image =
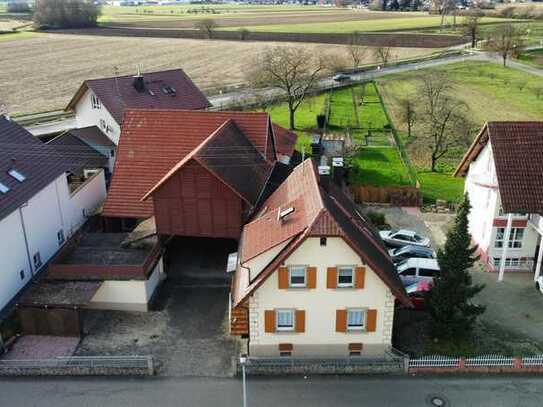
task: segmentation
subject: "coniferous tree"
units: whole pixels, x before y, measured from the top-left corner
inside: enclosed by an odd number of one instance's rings
[[[475,253],[477,248],[471,245],[471,236],[468,230],[468,217],[471,207],[467,194],[458,209],[453,227],[449,230],[444,248],[438,250],[438,261],[441,271],[440,275],[434,278],[433,290],[429,291],[426,299],[431,319],[431,327],[432,335],[437,338],[462,339],[472,332],[477,317],[485,311],[485,307],[471,302],[474,296],[483,289],[485,285],[473,285],[469,270],[479,258]]]

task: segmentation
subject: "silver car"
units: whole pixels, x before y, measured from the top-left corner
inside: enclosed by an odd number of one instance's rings
[[[388,252],[393,262],[397,263],[406,259],[411,258],[427,258],[431,259],[436,257],[435,251],[427,247],[411,245],[407,245],[402,247],[390,249]]]
[[[380,231],[380,235],[384,242],[388,245],[394,247],[402,247],[408,245],[412,245],[426,247],[430,247],[430,239],[426,237],[420,235],[414,231],[402,229],[400,230]]]

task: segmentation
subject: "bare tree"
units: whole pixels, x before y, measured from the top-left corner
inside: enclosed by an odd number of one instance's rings
[[[381,63],[385,67],[392,56],[392,48],[390,47],[378,47],[374,49],[374,55],[377,61]]]
[[[473,125],[467,117],[468,109],[466,104],[448,95],[448,93],[454,86],[445,73],[441,72],[433,72],[420,77],[417,95],[420,106],[418,114],[421,125],[417,135],[417,141],[422,143],[431,150],[431,171],[435,172],[439,161],[454,147],[469,146]]]
[[[408,138],[410,139],[412,135],[412,129],[415,123],[416,119],[416,111],[415,109],[416,105],[414,99],[411,94],[406,97],[402,98],[399,102],[399,108],[400,120],[407,125],[408,133]]]
[[[205,19],[194,22],[194,27],[204,33],[208,39],[212,39],[213,33],[217,26],[216,22],[212,19]]]
[[[509,23],[498,25],[490,34],[487,43],[489,49],[500,54],[503,60],[503,66],[505,67],[508,58],[521,50],[523,45],[523,41],[524,29]]]
[[[464,28],[465,33],[470,36],[471,40],[471,48],[475,48],[477,44],[478,36],[480,28],[480,20],[482,16],[482,12],[479,10],[475,10],[466,15],[463,22]]]
[[[296,47],[280,46],[265,49],[259,56],[257,61],[252,65],[253,69],[249,70],[248,75],[248,79],[254,86],[267,87],[276,87],[281,89],[286,93],[287,103],[289,111],[289,125],[291,130],[295,129],[295,112],[308,94],[314,87],[320,75],[324,73],[325,69],[325,62],[322,57],[316,55],[311,51],[301,47]]]
[[[369,49],[360,45],[359,33],[353,32],[350,42],[347,48],[347,52],[352,62],[353,68],[356,70],[361,64]]]

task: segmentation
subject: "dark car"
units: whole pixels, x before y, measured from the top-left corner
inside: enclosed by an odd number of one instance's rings
[[[338,74],[333,77],[333,80],[337,82],[342,82],[349,81],[351,80],[351,76],[346,74],[340,73],[342,74]]]
[[[397,263],[409,258],[426,258],[431,259],[436,257],[435,251],[429,248],[420,246],[410,245],[406,246],[389,250],[389,254],[393,262]]]

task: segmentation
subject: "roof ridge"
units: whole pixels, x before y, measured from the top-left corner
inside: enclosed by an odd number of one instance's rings
[[[122,75],[103,77],[99,78],[85,79],[84,82],[107,80],[132,77],[133,77],[139,74],[137,72],[133,74],[130,74]],[[140,76],[150,75],[168,72],[179,71],[183,72],[185,71],[181,68],[174,68],[170,69],[161,70],[157,71],[139,73],[142,75]]]

